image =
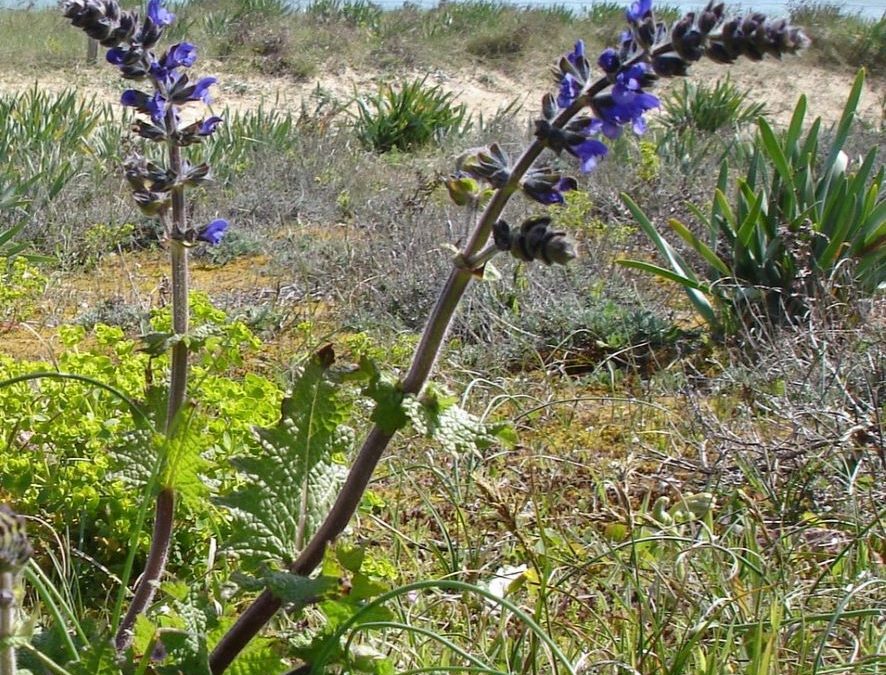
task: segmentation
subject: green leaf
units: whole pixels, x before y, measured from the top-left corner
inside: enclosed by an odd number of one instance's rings
[[[144,654],[152,646],[158,627],[151,622],[144,614],[139,614],[136,618],[133,634],[132,647],[135,654]]]
[[[404,412],[416,431],[435,442],[448,452],[455,454],[463,452],[473,452],[489,447],[495,443],[496,439],[479,419],[457,405],[457,400],[450,396],[439,387],[431,384],[426,389],[421,399],[411,396],[404,398],[402,405]]]
[[[191,675],[211,675],[209,664],[209,653],[206,643],[205,635],[184,630],[168,629],[161,629],[159,640],[166,649],[167,657],[163,660],[170,663],[155,668],[155,672],[159,675],[180,675],[184,673]]]
[[[715,269],[725,276],[730,276],[731,272],[729,268],[710,247],[696,237],[683,223],[676,219],[670,219],[668,222],[672,229],[711,265]]]
[[[194,417],[192,413],[194,409],[192,403],[186,403],[181,410],[182,422],[176,425],[172,437],[166,437],[163,449],[164,461],[161,473],[161,485],[175,489],[183,501],[199,509],[201,501],[208,495],[208,487],[201,474],[208,468],[209,463],[202,455],[202,447],[199,441],[200,429],[193,428]]]
[[[680,284],[684,289],[696,310],[709,325],[714,326],[719,325],[715,310],[706,297],[707,287],[696,280],[644,261],[624,259],[616,259],[617,263],[623,266],[640,270]]]
[[[284,571],[269,571],[255,577],[237,572],[232,575],[232,580],[245,590],[251,592],[258,592],[266,589],[283,602],[294,605],[299,608],[315,603],[331,594],[340,590],[341,584],[339,577],[327,576],[309,577],[292,574]]]
[[[824,165],[824,171],[830,172],[849,135],[856,113],[862,92],[865,79],[865,71],[863,68],[858,71],[840,119],[838,123],[836,132],[832,141],[830,151]]]
[[[266,675],[287,672],[289,662],[281,658],[279,641],[258,635],[254,637],[245,647],[225,671],[226,675]],[[234,617],[226,617],[222,618],[209,635],[209,644],[215,644],[230,628],[234,622]]]
[[[117,663],[117,654],[109,640],[97,640],[84,646],[80,653],[80,660],[74,663],[65,665],[67,670],[71,675],[120,675],[120,668]]]
[[[758,122],[761,140],[770,160],[773,164],[781,177],[786,189],[793,184],[793,173],[787,158],[772,128],[764,117],[759,117]]]
[[[747,252],[752,264],[762,264],[765,260],[764,253],[762,249],[765,245],[763,234],[764,229],[761,225],[761,214],[763,206],[764,193],[761,192],[754,196],[754,200],[746,217],[737,230],[737,240]],[[740,256],[736,254],[736,263],[740,262]]]
[[[343,545],[337,545],[334,549],[334,553],[336,558],[343,568],[353,573],[358,573],[362,566],[365,556],[365,548],[361,546]]]
[[[220,501],[234,514],[233,531],[227,547],[241,555],[253,568],[258,564],[287,565],[294,559],[301,547],[317,529],[334,501],[345,474],[345,468],[334,461],[334,457],[349,452],[353,445],[353,431],[343,424],[348,419],[351,406],[341,387],[327,377],[332,361],[332,348],[325,348],[310,358],[289,396],[282,401],[280,420],[274,427],[255,429],[259,449],[251,455],[234,458],[233,463],[243,473],[244,485]]]
[[[407,425],[408,419],[403,408],[404,394],[397,379],[390,375],[376,372],[364,392],[377,403],[370,419],[383,431],[388,434],[392,434]]]
[[[718,215],[721,220],[721,230],[725,230],[731,238],[739,237],[737,221],[736,217],[727,199],[725,192],[717,187],[714,197],[714,202]]]
[[[785,138],[785,147],[789,149],[793,149],[799,141],[799,137],[802,130],[807,108],[807,99],[805,95],[801,95],[796,104]]]
[[[659,233],[636,203],[627,195],[623,193],[621,198],[634,216],[641,228],[653,242],[675,271],[679,274],[695,281],[697,280],[695,275],[683,259]]]
[[[685,288],[705,293],[709,291],[707,285],[695,279],[693,279],[646,261],[619,258],[615,261],[622,266],[647,272],[659,277],[679,284]]]

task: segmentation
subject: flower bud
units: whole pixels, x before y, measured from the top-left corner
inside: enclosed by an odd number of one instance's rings
[[[493,240],[499,250],[509,252],[515,258],[528,262],[538,260],[547,265],[567,263],[576,257],[574,245],[564,231],[556,231],[551,228],[551,218],[544,216],[526,219],[518,231],[513,231],[505,220],[498,220],[493,227]]]
[[[615,49],[608,48],[601,53],[598,59],[598,64],[600,67],[606,74],[611,75],[617,73],[621,65],[621,60]]]
[[[145,215],[152,216],[157,216],[163,213],[170,205],[171,199],[168,193],[159,193],[147,191],[134,192],[133,197],[138,207]]]
[[[481,191],[478,181],[474,178],[466,174],[463,173],[459,174],[453,174],[446,179],[445,184],[451,199],[457,206],[464,206],[476,204]]]
[[[545,119],[549,121],[553,121],[558,113],[559,108],[553,95],[546,93],[542,100],[542,113]]]
[[[166,139],[166,130],[160,125],[142,120],[136,120],[131,127],[133,132],[141,137],[151,141],[162,141]]]
[[[706,35],[712,31],[716,26],[719,20],[719,19],[712,11],[704,11],[700,16],[698,22],[698,27],[702,34]]]
[[[508,181],[510,177],[510,165],[508,156],[498,144],[493,143],[487,148],[480,148],[463,153],[456,161],[456,169],[476,178],[482,178],[496,188],[503,187]]]
[[[211,182],[212,180],[210,173],[210,166],[205,162],[194,166],[190,166],[186,164],[183,168],[183,174],[180,181],[181,185],[189,185],[194,186],[203,185]]]
[[[668,77],[686,76],[688,72],[688,63],[684,60],[675,52],[668,52],[654,57],[652,61],[652,66],[655,73],[662,77]]]
[[[690,12],[677,22],[674,25],[671,32],[671,39],[674,49],[684,60],[692,62],[699,60],[703,54],[702,45],[704,37],[700,31],[694,26],[695,18],[694,13]]]
[[[709,41],[706,46],[705,51],[706,56],[715,62],[723,64],[732,64],[738,58],[739,54],[730,50],[725,43],[717,41]]]

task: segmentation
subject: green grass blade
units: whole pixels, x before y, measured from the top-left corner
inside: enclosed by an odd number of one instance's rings
[[[679,284],[687,288],[705,292],[709,289],[708,285],[657,265],[646,261],[631,259],[618,258],[615,262],[624,267],[641,270]]]
[[[683,259],[659,233],[640,207],[626,194],[622,193],[622,199],[644,232],[653,242],[674,270],[679,274],[697,282],[697,277]]]

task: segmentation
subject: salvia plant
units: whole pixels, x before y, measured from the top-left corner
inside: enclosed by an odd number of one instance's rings
[[[166,159],[162,162],[153,161],[139,153],[126,159],[124,170],[134,200],[143,213],[162,220],[169,247],[172,307],[172,334],[162,344],[172,347],[168,399],[163,426],[171,447],[159,467],[160,487],[157,493],[152,543],[144,571],[128,610],[118,628],[114,643],[121,651],[129,645],[135,620],[150,605],[165,567],[172,533],[175,504],[174,473],[177,467],[174,450],[176,431],[186,396],[188,371],[188,249],[199,242],[218,244],[229,225],[223,218],[198,227],[189,222],[185,199],[185,188],[202,185],[210,180],[210,166],[205,163],[192,165],[183,158],[182,149],[212,135],[222,122],[219,116],[208,116],[185,124],[182,120],[182,106],[194,103],[210,103],[210,87],[217,83],[214,77],[194,78],[187,73],[197,60],[196,46],[186,42],[173,43],[159,56],[156,49],[165,28],[173,22],[174,16],[157,0],[149,0],[145,15],[141,18],[137,12],[124,10],[114,1],[73,0],[64,4],[64,16],[105,48],[107,61],[118,68],[123,78],[141,84],[140,88],[125,89],[120,100],[122,106],[134,108],[142,116],[133,123],[133,133],[150,142],[165,145]]]
[[[581,39],[555,66],[557,93],[544,95],[532,142],[515,158],[497,143],[464,152],[446,184],[454,201],[476,214],[471,233],[452,259],[452,267],[417,345],[411,364],[402,379],[384,373],[366,358],[356,368],[335,367],[332,347],[324,347],[305,363],[273,426],[256,429],[257,452],[234,459],[244,480],[219,500],[229,509],[234,531],[226,547],[238,553],[243,572],[234,581],[259,594],[210,649],[204,624],[191,612],[176,626],[155,629],[148,613],[165,568],[178,498],[206,494],[189,415],[191,404],[187,397],[189,352],[205,344],[212,336],[188,326],[188,249],[200,242],[216,244],[229,226],[225,220],[193,225],[185,205],[185,190],[209,181],[210,166],[186,162],[182,150],[211,136],[223,122],[215,115],[184,123],[182,107],[206,104],[215,78],[190,76],[198,50],[187,41],[157,48],[174,16],[157,0],[149,0],[144,16],[121,8],[116,0],[65,0],[64,16],[107,49],[107,61],[136,86],[123,92],[120,103],[138,113],[131,127],[137,136],[164,149],[164,159],[151,159],[147,150],[126,159],[124,170],[134,199],[143,212],[161,220],[168,244],[172,283],[171,329],[147,335],[145,350],[158,355],[169,351],[170,375],[165,405],[141,404],[105,385],[104,389],[124,402],[136,422],[119,453],[128,456],[154,504],[154,522],[146,564],[124,614],[122,591],[110,621],[116,658],[109,657],[110,643],[95,641],[81,663],[75,672],[160,672],[223,673],[254,641],[259,632],[284,604],[296,611],[340,591],[338,578],[327,569],[360,572],[360,561],[336,549],[339,565],[329,565],[328,547],[342,534],[360,504],[377,464],[396,433],[409,425],[454,452],[485,447],[506,435],[461,411],[441,388],[428,383],[452,318],[472,281],[483,277],[494,257],[503,254],[531,264],[564,265],[577,255],[571,239],[542,212],[513,225],[503,217],[512,198],[524,198],[543,207],[564,203],[564,195],[578,186],[563,160],[572,161],[587,174],[608,154],[607,144],[628,130],[643,134],[646,113],[660,106],[650,90],[658,79],[685,75],[692,63],[706,57],[721,64],[793,53],[808,43],[801,29],[758,13],[730,19],[721,3],[685,15],[669,27],[655,19],[651,0],[637,0],[626,11],[627,28],[616,45],[591,60]],[[340,656],[342,632],[383,601],[428,584],[416,584],[360,604],[368,595],[352,589],[352,615],[315,648],[303,651],[307,665],[294,672],[321,672],[327,662]],[[349,455],[355,436],[348,423],[357,417],[345,389],[351,385],[373,401],[372,426],[347,470],[340,459]],[[122,585],[128,585],[141,527],[147,518],[144,507],[135,525]],[[538,632],[553,660],[569,672],[577,672],[552,639]],[[535,631],[537,624],[505,599],[498,600]],[[460,581],[428,582],[462,592],[473,589]],[[178,592],[168,601],[175,606],[188,594]]]

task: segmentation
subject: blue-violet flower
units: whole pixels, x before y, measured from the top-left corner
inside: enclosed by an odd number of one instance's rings
[[[626,17],[629,22],[636,24],[640,23],[646,18],[651,15],[652,9],[652,0],[635,0],[626,11]]]
[[[229,225],[228,221],[221,219],[216,219],[201,228],[198,233],[197,240],[206,242],[212,245],[218,245],[225,233]]]
[[[170,12],[162,6],[161,0],[148,0],[147,15],[151,20],[152,22],[158,26],[163,27],[170,25],[175,19],[175,15]]]

